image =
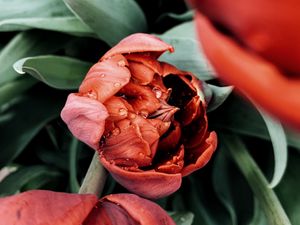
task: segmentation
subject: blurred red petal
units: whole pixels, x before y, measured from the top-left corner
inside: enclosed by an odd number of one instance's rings
[[[181,173],[173,174],[168,174],[157,172],[153,170],[149,171],[136,171],[138,172],[131,171],[127,171],[126,168],[121,168],[110,162],[106,160],[104,156],[100,155],[100,160],[103,165],[112,175],[115,179],[119,183],[130,191],[143,197],[152,199],[156,199],[164,197],[169,195],[176,191],[180,187],[181,183]]]
[[[189,161],[183,169],[181,173],[183,177],[186,176],[199,169],[206,165],[212,156],[217,146],[217,136],[215,132],[210,132],[203,143],[202,144],[191,149],[186,149],[186,154],[191,158],[186,161]]]
[[[61,225],[80,225],[84,220],[97,202],[97,196],[90,194],[83,195],[75,194],[71,194],[39,190],[34,190],[12,196],[6,197],[0,199],[0,224],[3,225],[46,225],[50,224]]]
[[[108,195],[101,199],[96,208],[94,209],[85,222],[84,225],[175,225],[174,221],[170,217],[161,207],[154,203],[150,201],[137,196],[132,194],[114,194],[112,195]]]
[[[227,29],[240,41],[249,48],[277,65],[287,71],[299,75],[300,69],[300,46],[299,42],[300,38],[300,29],[298,29],[300,22],[300,5],[298,0],[279,0],[275,1],[271,0],[254,0],[250,1],[246,0],[235,1],[233,5],[231,0],[199,0],[193,2],[198,6],[200,11],[209,17],[211,20],[220,24]],[[204,28],[199,27],[199,30]]]
[[[260,106],[267,110],[270,113],[292,126],[300,129],[300,97],[299,93],[300,87],[300,81],[296,79],[287,79],[285,75],[280,72],[276,67],[262,58],[242,48],[232,40],[218,32],[207,19],[199,13],[197,12],[196,21],[203,48],[207,56],[222,79],[228,83],[234,85],[240,92],[244,94]]]
[[[94,149],[98,149],[100,139],[104,131],[105,127],[105,120],[108,116],[107,110],[101,103],[96,100],[87,97],[81,96],[74,94],[69,94],[68,98],[64,107],[61,112],[61,117],[68,127],[74,136],[88,145]]]
[[[83,94],[88,93],[91,91],[95,91],[97,100],[103,103],[119,91],[123,87],[129,82],[131,76],[128,67],[127,69],[128,63],[126,58],[121,55],[115,55],[115,56],[104,61],[94,64],[88,72],[79,89],[79,92]]]
[[[172,46],[164,42],[158,38],[152,35],[143,33],[137,33],[129,36],[123,39],[115,46],[108,51],[101,59],[101,61],[118,54],[125,54],[142,52],[146,52],[151,54],[156,57],[159,57],[163,52],[168,51],[172,52],[174,51]]]

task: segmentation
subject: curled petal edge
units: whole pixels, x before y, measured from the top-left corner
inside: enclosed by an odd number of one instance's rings
[[[174,50],[172,46],[164,42],[158,38],[152,35],[143,33],[137,33],[129,36],[120,41],[117,45],[110,49],[100,60],[101,61],[105,60],[117,54],[143,53],[148,53],[152,55],[153,57],[158,58],[163,52],[168,51],[173,52]]]
[[[155,170],[147,171],[127,171],[107,161],[104,156],[100,155],[100,161],[105,168],[110,172],[115,179],[117,181],[126,188],[136,194],[140,196],[145,197],[151,199],[156,199],[164,197],[169,195],[173,193],[180,188],[181,183],[182,179],[180,173],[174,174],[169,174],[153,171]]]
[[[92,148],[96,150],[98,149],[100,139],[104,131],[105,127],[105,119],[109,116],[107,111],[104,105],[98,101],[84,96],[80,96],[73,93],[69,95],[65,105],[61,112],[61,116],[62,120],[66,123],[69,129],[75,137],[82,141],[88,145]]]

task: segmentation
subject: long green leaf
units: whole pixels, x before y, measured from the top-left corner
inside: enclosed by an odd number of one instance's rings
[[[208,83],[208,87],[212,90],[212,98],[209,103],[208,105],[207,112],[210,112],[216,109],[220,106],[221,106],[231,93],[233,89],[233,87],[231,86],[227,86],[221,87],[209,84]]]
[[[46,94],[39,93],[38,95],[32,96],[24,96],[19,99],[19,101],[13,103],[6,109],[2,113],[0,117],[0,134],[1,138],[0,147],[0,168],[8,164],[19,155],[38,132],[51,120],[58,116],[63,105],[63,100],[58,97],[46,95]]]
[[[176,224],[177,225],[192,225],[194,217],[193,213],[189,212],[170,212],[169,214],[172,218]]]
[[[27,32],[22,32],[18,34],[4,47],[0,53],[0,85],[11,80],[15,79],[18,75],[13,69],[13,63],[14,63],[21,58],[26,57],[42,54],[48,54],[56,51],[66,44],[70,39],[70,37],[62,34],[49,32],[46,36],[44,32],[36,31],[25,31]]]
[[[270,187],[273,188],[280,182],[284,174],[287,165],[288,151],[286,138],[284,130],[280,122],[271,117],[267,114],[261,110],[259,110],[265,122],[269,132],[270,137],[273,147],[275,163],[274,164],[274,170],[273,177],[270,183]]]
[[[8,19],[23,18],[30,18],[34,17],[39,18],[44,17],[63,16],[72,15],[72,14],[63,3],[61,0],[32,0],[28,1],[20,0],[2,0],[0,3],[0,21]]]
[[[74,35],[79,36],[86,36],[95,37],[94,32],[86,25],[80,21],[77,17],[73,16],[67,16],[63,17],[41,18],[25,18],[9,19],[0,21],[0,31],[14,31],[31,29],[35,28],[39,29],[56,31]]]
[[[192,72],[201,80],[209,80],[214,78],[214,73],[200,48],[199,43],[195,35],[194,26],[193,22],[186,22],[175,27],[166,32],[162,35],[158,35],[161,39],[170,44],[175,48],[175,52],[171,53],[166,53],[161,56],[159,60],[165,61],[178,67],[179,69]]]
[[[76,193],[78,193],[80,187],[79,183],[77,179],[77,154],[79,147],[79,141],[75,138],[73,136],[71,143],[70,142],[69,157],[69,180],[71,192]]]
[[[222,134],[220,138],[221,140],[221,144],[224,144],[230,153],[235,162],[245,177],[258,200],[267,217],[269,224],[276,225],[289,225],[291,224],[282,206],[273,190],[270,188],[266,179],[255,162],[249,154],[245,146],[237,136],[228,134]]]
[[[48,178],[52,179],[56,177],[61,175],[58,171],[51,167],[40,165],[34,165],[32,166],[24,166],[17,169],[17,171],[12,173],[5,178],[0,184],[0,195],[9,195],[14,194],[22,189],[25,185],[29,185],[30,182],[36,178],[43,176],[44,180],[49,180]]]
[[[14,98],[17,97],[37,83],[37,82],[34,78],[28,77],[20,77],[20,78],[2,85],[1,87],[0,85],[0,109],[2,105],[8,102]]]
[[[52,87],[60,89],[74,89],[78,88],[84,77],[87,72],[92,64],[90,63],[67,57],[50,55],[42,56],[24,58],[18,61],[14,64],[14,68],[18,73],[22,74],[27,73],[31,75],[37,79],[43,82]]]
[[[134,0],[68,0],[64,0],[67,6],[86,24],[95,32],[100,39],[104,41],[110,45],[114,45],[122,39],[130,34],[138,32],[142,32],[146,30],[146,20],[143,12],[138,5]]]

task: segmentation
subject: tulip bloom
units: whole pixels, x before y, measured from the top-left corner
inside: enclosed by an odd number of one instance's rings
[[[61,114],[62,119],[66,122],[73,135],[99,152],[101,162],[117,181],[129,190],[137,194],[150,198],[159,198],[171,194],[179,188],[183,177],[202,167],[208,162],[216,148],[217,140],[215,132],[209,132],[206,113],[206,103],[201,82],[191,73],[178,70],[175,66],[156,60],[165,51],[173,52],[173,48],[156,37],[146,34],[134,34],[124,39],[104,55],[88,72],[79,89],[79,93],[69,95],[65,106]]]
[[[143,225],[176,225],[170,217],[160,206],[148,200],[144,199],[132,194],[115,194],[106,196],[98,201],[96,196],[92,194],[72,194],[38,190],[34,190],[12,196],[0,198],[0,225],[11,225],[15,224],[22,225],[45,225],[49,224],[62,225],[120,225],[132,225],[136,224]]]
[[[300,2],[297,0],[256,0],[252,1],[242,0],[238,1],[222,0],[190,0],[198,10],[195,17],[197,29],[202,46],[209,60],[221,78],[228,83],[236,86],[237,90],[247,96],[257,104],[284,122],[296,128],[300,129],[300,83],[299,77],[300,73],[300,32],[299,28],[300,22]]]

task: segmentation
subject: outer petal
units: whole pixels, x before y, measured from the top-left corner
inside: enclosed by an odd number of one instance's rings
[[[119,167],[114,164],[107,161],[104,157],[100,155],[100,160],[103,165],[112,175],[118,182],[130,191],[143,197],[154,199],[162,198],[171,194],[176,191],[180,187],[181,183],[181,173],[173,174],[169,174],[157,172],[153,170],[149,171],[127,171]]]
[[[215,132],[210,132],[208,136],[204,142],[199,146],[198,146],[193,149],[186,149],[187,153],[187,154],[191,155],[191,153],[194,153],[194,157],[198,157],[194,163],[189,164],[185,166],[181,172],[183,177],[186,176],[199,169],[206,165],[212,156],[217,146],[217,136]]]
[[[207,56],[222,79],[230,84],[235,85],[238,90],[243,93],[259,105],[283,121],[299,129],[300,129],[300,80],[294,79],[287,79],[285,75],[281,73],[278,69],[268,62],[258,56],[239,47],[235,42],[221,34],[216,30],[204,16],[199,13],[197,13],[196,19],[199,35],[204,50]]]
[[[158,38],[152,35],[143,33],[137,33],[129,36],[120,41],[117,45],[110,49],[100,60],[101,61],[102,61],[117,54],[141,53],[145,53],[145,52],[149,53],[157,58],[164,52],[168,50],[168,51],[173,52],[174,50],[172,46],[164,42]]]
[[[95,91],[97,100],[103,103],[119,91],[123,87],[129,82],[131,76],[128,68],[127,67],[128,63],[126,59],[121,55],[115,55],[115,56],[105,61],[97,63],[91,67],[86,76],[79,89],[79,92],[83,93],[87,93],[91,91]]]
[[[218,23],[227,29],[239,40],[248,47],[282,68],[299,76],[300,70],[300,31],[299,27],[300,21],[300,4],[298,0],[241,0],[237,1],[227,0],[194,0],[199,9],[213,21]]]
[[[17,195],[1,198],[0,201],[0,224],[3,225],[14,225],[12,224],[23,225],[77,225],[81,224],[97,202],[97,196],[89,194],[87,195],[71,194],[39,190],[25,192]]]
[[[96,100],[87,97],[81,96],[74,94],[70,94],[64,107],[61,113],[61,117],[68,127],[74,136],[88,145],[94,149],[98,149],[100,139],[104,131],[105,125],[105,120],[108,116],[107,110],[101,103]]]
[[[94,209],[85,222],[84,225],[144,225],[176,225],[170,217],[161,207],[154,203],[148,200],[141,198],[136,195],[130,194],[112,194],[114,195],[109,195],[101,199],[101,202]]]

